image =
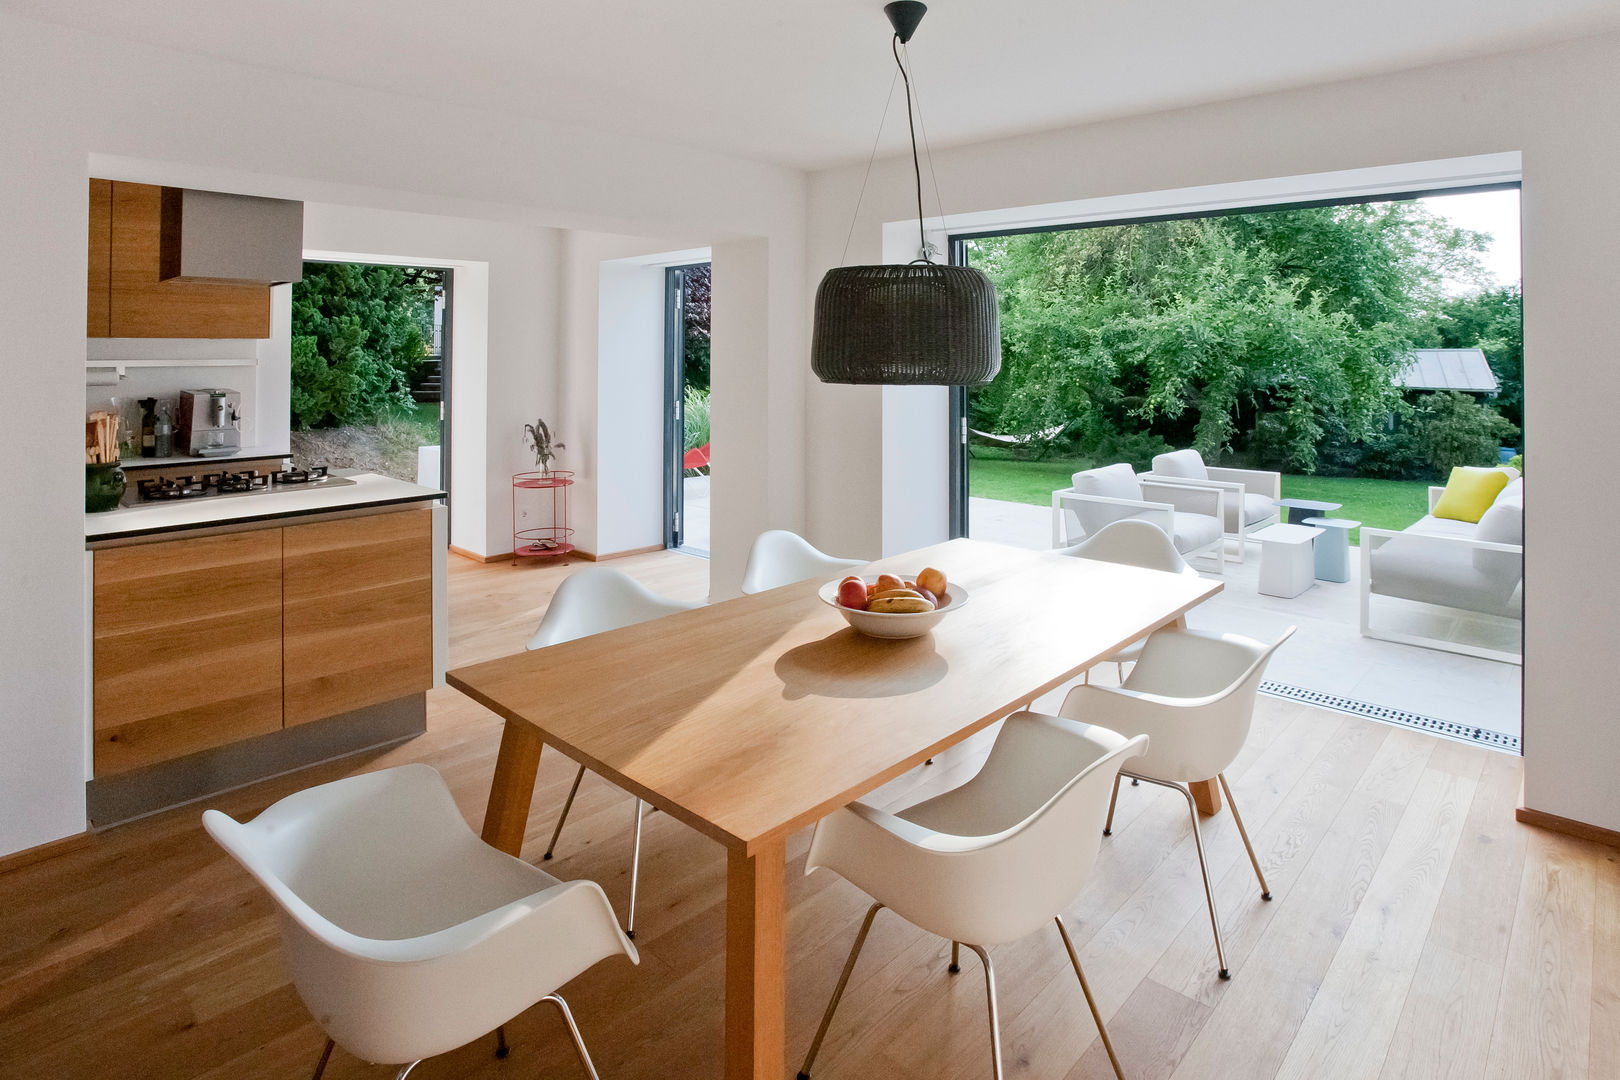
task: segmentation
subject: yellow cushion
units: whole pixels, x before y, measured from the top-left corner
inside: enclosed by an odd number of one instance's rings
[[[1432,512],[1434,517],[1477,523],[1508,483],[1508,477],[1501,470],[1461,467],[1454,467],[1443,492]]]

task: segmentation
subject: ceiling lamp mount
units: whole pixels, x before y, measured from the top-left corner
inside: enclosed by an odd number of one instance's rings
[[[894,30],[892,50],[905,85],[918,209],[919,258],[911,263],[838,267],[828,271],[817,290],[812,341],[812,369],[823,382],[853,384],[921,385],[970,385],[991,381],[999,371],[1001,355],[998,308],[993,284],[979,269],[934,264],[923,223],[922,190],[909,71],[900,56],[900,46],[909,41],[928,8],[915,0],[897,0],[883,8]]]

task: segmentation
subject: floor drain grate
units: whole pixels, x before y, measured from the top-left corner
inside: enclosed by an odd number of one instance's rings
[[[1355,699],[1272,681],[1263,681],[1260,686],[1261,693],[1326,708],[1387,723],[1410,727],[1462,741],[1473,743],[1516,754],[1521,753],[1521,741],[1519,737],[1476,726],[1470,726]]]

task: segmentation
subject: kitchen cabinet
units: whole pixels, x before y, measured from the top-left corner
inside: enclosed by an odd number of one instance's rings
[[[434,683],[433,509],[412,508],[98,548],[93,552],[92,681],[94,772],[96,780],[273,733],[424,694]]]
[[[94,771],[97,777],[120,772],[281,729],[282,725],[282,530],[268,529],[101,550],[95,552],[93,628]]]
[[[141,338],[266,338],[270,336],[270,285],[248,284],[161,279],[163,188],[159,186],[92,179],[87,328],[90,337]],[[98,198],[108,198],[105,256],[98,254]],[[106,316],[104,324],[97,313],[101,305],[98,279],[99,265],[105,265]],[[97,194],[104,184],[105,196]]]
[[[289,526],[284,529],[285,723],[288,727],[428,690],[432,684],[432,510],[421,509]]]
[[[111,291],[110,273],[111,249],[112,181],[92,178],[89,183],[89,218],[87,308],[87,337],[111,337],[111,317],[110,313]]]

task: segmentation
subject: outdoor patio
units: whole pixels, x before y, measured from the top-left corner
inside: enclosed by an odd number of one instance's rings
[[[1297,598],[1283,599],[1258,593],[1259,547],[1251,543],[1245,563],[1226,562],[1225,590],[1199,607],[1188,620],[1194,626],[1270,638],[1293,624],[1298,632],[1275,656],[1267,672],[1266,692],[1419,727],[1517,752],[1521,733],[1521,670],[1520,666],[1360,636],[1358,623],[1358,550],[1352,549],[1352,581],[1341,584],[1320,581]],[[1498,620],[1440,615],[1420,605],[1375,596],[1377,624],[1425,635],[1507,649],[1516,647],[1510,625]],[[971,498],[969,534],[974,538],[1045,550],[1051,544],[1051,510],[1035,505]],[[1208,574],[1209,560],[1200,558],[1193,564]]]

